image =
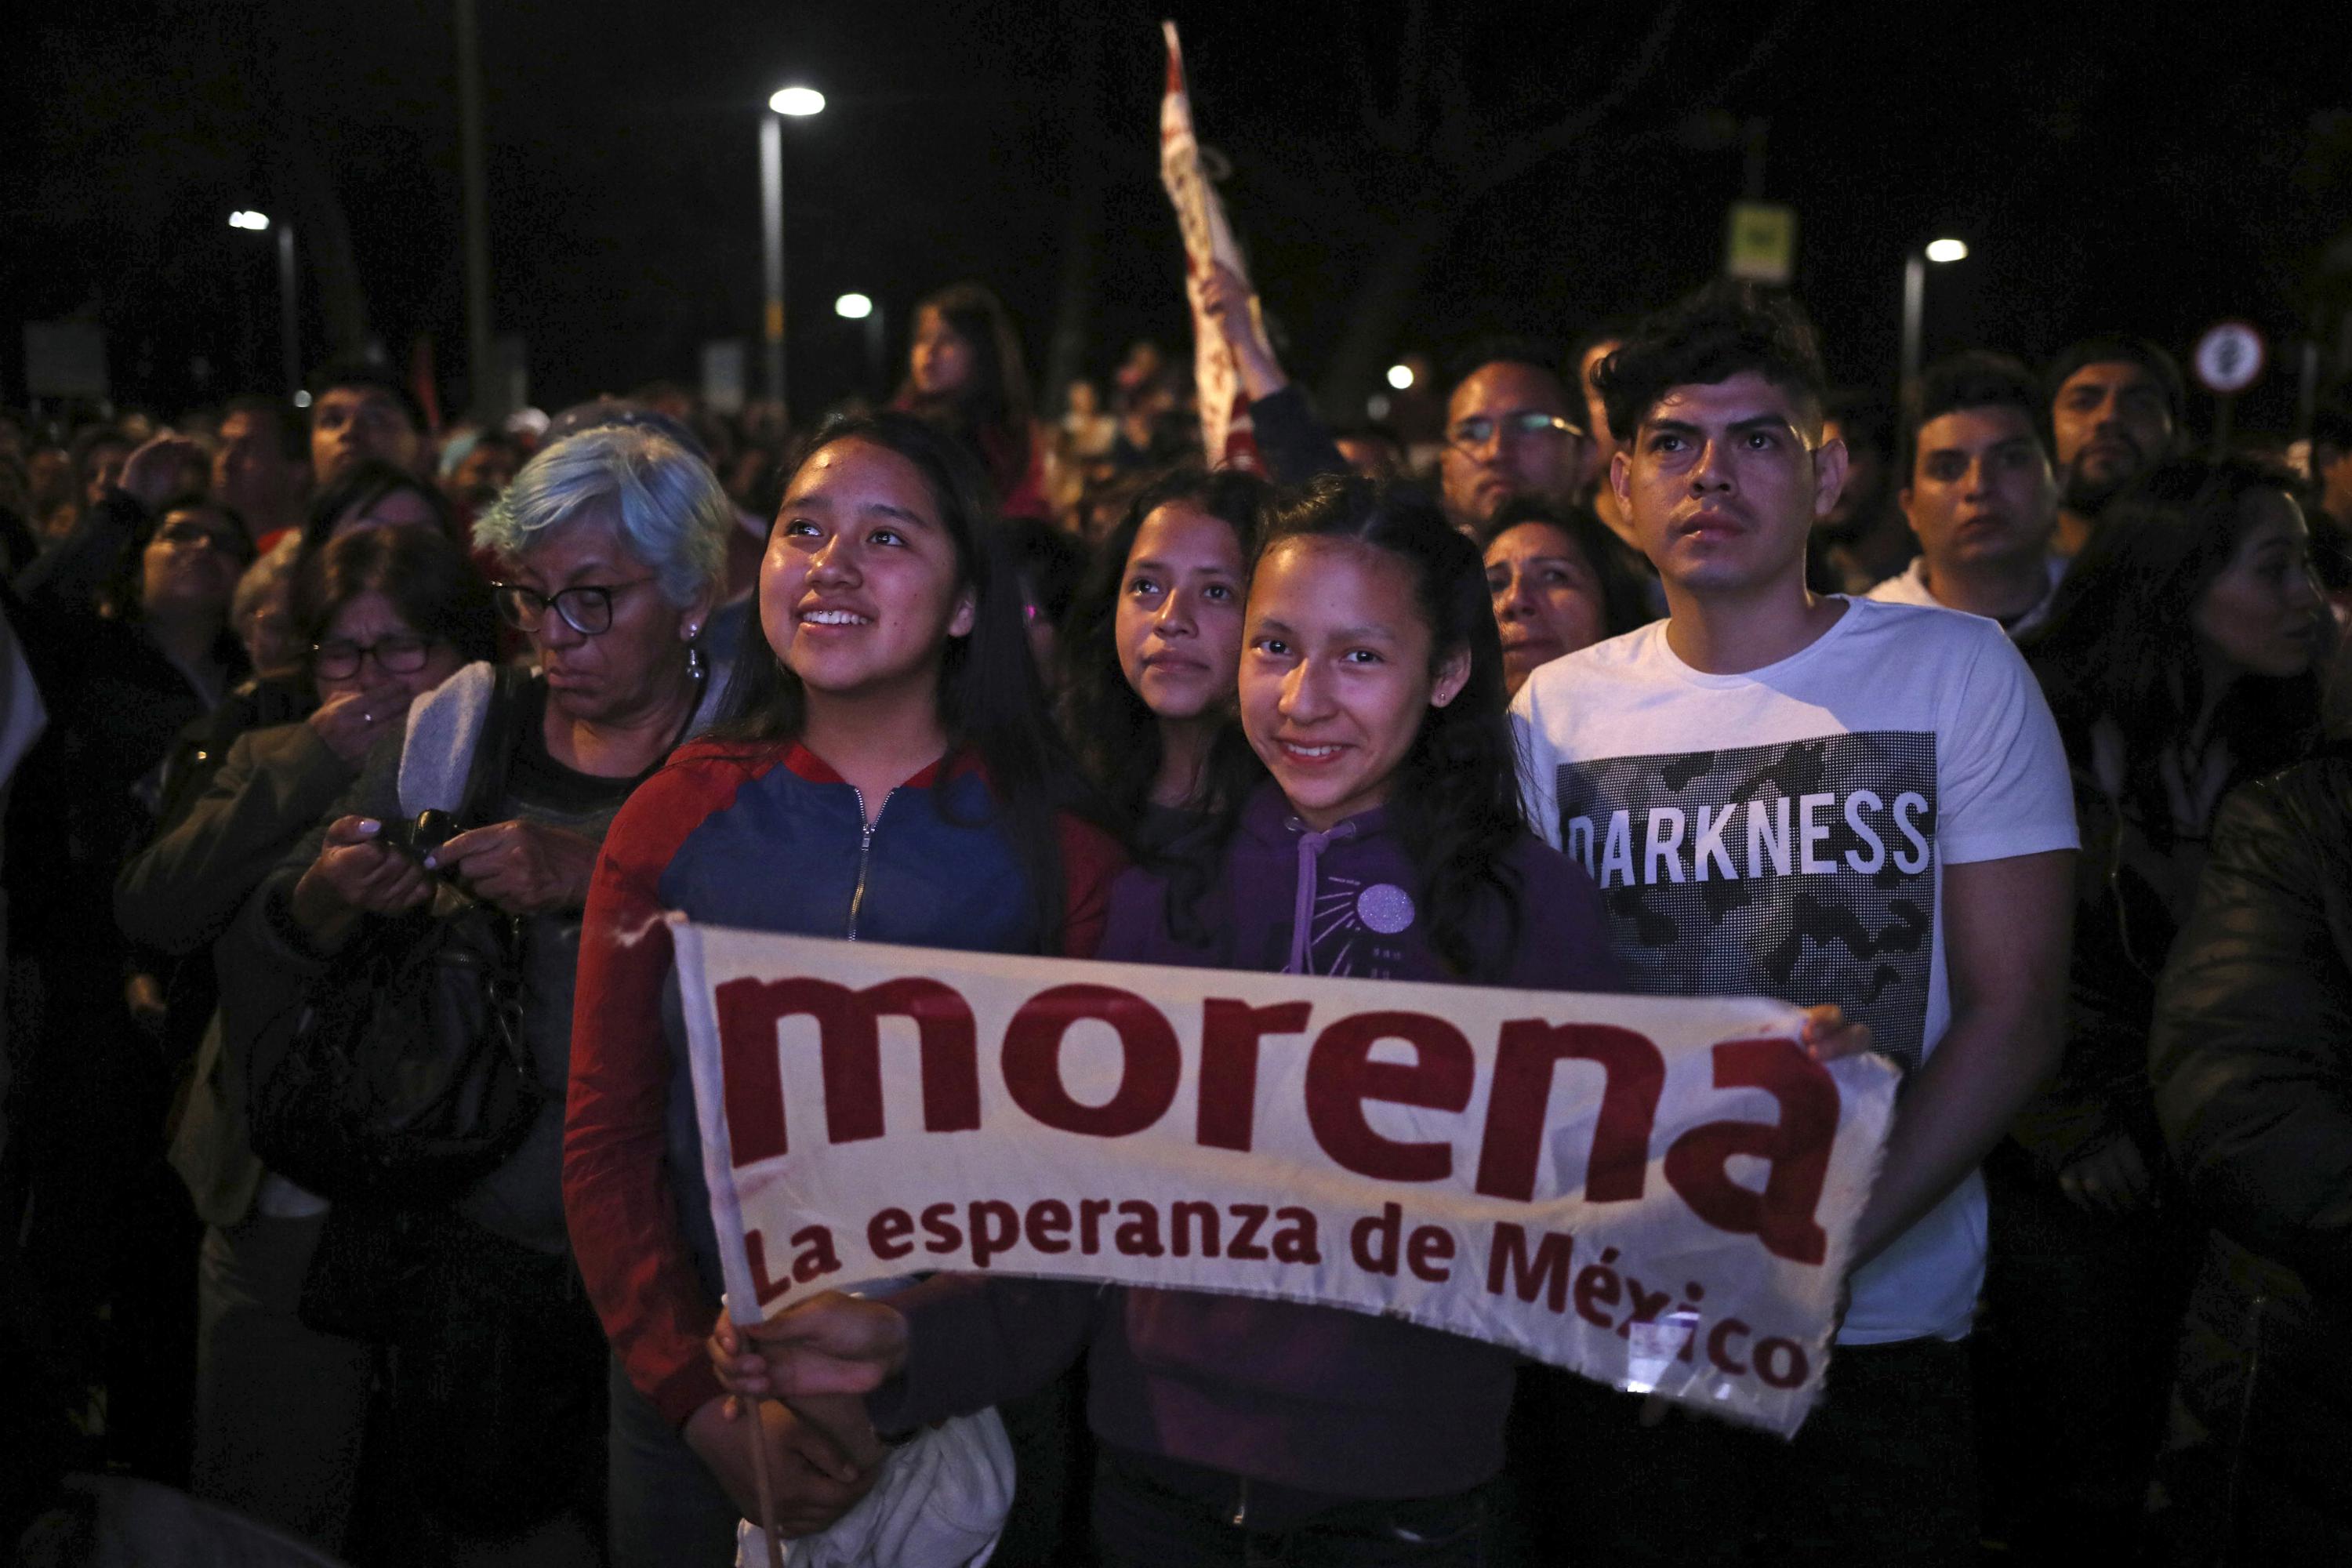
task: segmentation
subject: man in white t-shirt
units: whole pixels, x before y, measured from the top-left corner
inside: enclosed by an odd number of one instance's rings
[[[2015,638],[2045,618],[2066,563],[2050,550],[2057,521],[2058,490],[2041,425],[2039,386],[2023,365],[2007,357],[1973,350],[1940,362],[1923,376],[1906,435],[1907,471],[1899,501],[1922,551],[1906,570],[1878,584],[1866,595],[1874,601],[1959,610],[1996,620]]]
[[[2076,837],[2064,752],[2037,685],[1997,625],[1971,616],[1808,593],[1803,574],[1808,530],[1840,492],[1845,455],[1822,437],[1822,373],[1809,327],[1792,304],[1724,284],[1643,326],[1602,373],[1612,427],[1631,433],[1610,479],[1664,584],[1670,618],[1538,668],[1512,704],[1536,827],[1592,869],[1612,918],[1618,958],[1634,989],[1655,994],[1771,994],[1797,1004],[1839,1003],[1907,1073],[1883,1169],[1858,1227],[1850,1300],[1824,1400],[1791,1445],[1696,1416],[1643,1422],[1611,1395],[1578,1458],[1600,1500],[1580,1521],[1580,1541],[1594,1562],[1736,1563],[1755,1534],[1776,1543],[1768,1560],[1972,1563],[1977,1540],[1966,1333],[1984,1268],[1986,1208],[1977,1166],[2053,1062],[2060,1039]]]

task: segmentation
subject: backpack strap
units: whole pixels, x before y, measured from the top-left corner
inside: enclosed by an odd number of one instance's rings
[[[503,796],[515,747],[519,743],[524,700],[533,672],[518,665],[507,664],[495,667],[489,700],[472,752],[460,802],[453,816],[460,830],[484,826],[490,820]]]

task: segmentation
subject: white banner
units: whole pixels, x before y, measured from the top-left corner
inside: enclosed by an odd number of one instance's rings
[[[673,917],[705,1163],[732,1310],[750,1322],[815,1292],[919,1271],[972,1270],[1234,1293],[1384,1313],[1500,1344],[1617,1386],[1662,1394],[1785,1434],[1797,1429],[1822,1383],[1852,1227],[1874,1177],[1894,1101],[1895,1069],[1874,1056],[1820,1065],[1793,1042],[1800,1015],[1775,1002],[1538,993],[971,954],[701,928]]]
[[[1194,330],[1197,408],[1202,429],[1204,460],[1212,467],[1229,466],[1256,468],[1259,465],[1247,403],[1219,324],[1203,310],[1202,289],[1213,263],[1222,263],[1244,279],[1248,277],[1219,197],[1202,170],[1175,23],[1162,23],[1168,59],[1166,85],[1160,117],[1161,171],[1186,249],[1187,291]]]

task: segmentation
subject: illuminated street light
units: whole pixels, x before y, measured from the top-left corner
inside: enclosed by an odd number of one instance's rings
[[[788,86],[775,92],[769,100],[769,107],[778,114],[795,117],[814,116],[824,110],[826,100],[822,93],[806,86]]]
[[[764,297],[761,331],[767,394],[781,405],[785,400],[785,357],[782,146],[780,117],[807,118],[822,112],[825,106],[824,95],[812,88],[795,85],[779,89],[767,101],[774,115],[761,121],[760,152],[761,180]]]
[[[1935,239],[1925,247],[1925,258],[1930,262],[1940,264],[1955,262],[1965,259],[1969,254],[1969,247],[1963,240],[1947,237]]]
[[[852,292],[840,295],[835,302],[835,314],[840,318],[855,321],[865,320],[873,313],[874,307],[872,300],[866,294]]]
[[[230,214],[228,217],[229,226],[236,228],[258,232],[267,230],[269,226],[269,219],[266,215],[257,211],[240,209]]]
[[[1919,375],[1924,324],[1925,287],[1928,263],[1946,264],[1962,261],[1970,254],[1966,242],[1953,237],[1938,237],[1906,257],[1897,395],[1907,398]]]
[[[1415,378],[1412,369],[1403,363],[1391,365],[1386,374],[1386,380],[1391,387],[1399,391],[1408,390],[1413,385]]]

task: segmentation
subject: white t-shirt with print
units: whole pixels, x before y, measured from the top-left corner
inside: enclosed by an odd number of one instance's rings
[[[1996,622],[1949,612],[1851,599],[1839,621],[1799,654],[1737,676],[1702,674],[1675,656],[1658,622],[1538,668],[1511,706],[1530,816],[1542,837],[1583,862],[1602,889],[1616,955],[1633,990],[1655,995],[1769,995],[1805,1005],[1835,1001],[1908,1070],[1933,1052],[1951,1016],[1937,867],[2076,847],[2077,837],[2065,753],[2037,683]],[[1984,1270],[1986,1215],[1982,1182],[1975,1173],[1857,1274],[1841,1342],[1868,1343],[1966,1334]]]

